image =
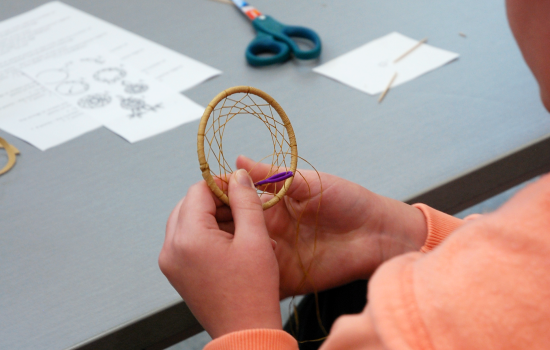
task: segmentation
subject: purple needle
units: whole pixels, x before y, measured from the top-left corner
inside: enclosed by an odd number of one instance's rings
[[[293,176],[293,172],[292,171],[288,171],[286,172],[282,172],[274,175],[268,178],[258,182],[253,185],[258,186],[271,183],[275,183],[280,181],[285,180]]]

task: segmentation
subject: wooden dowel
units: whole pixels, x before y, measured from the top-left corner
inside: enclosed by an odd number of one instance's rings
[[[428,38],[424,38],[417,43],[407,51],[400,56],[396,59],[395,59],[393,63],[396,63],[408,55],[416,49],[426,42],[427,42]]]
[[[222,3],[233,5],[233,2],[229,0],[212,0],[215,1]]]
[[[397,77],[397,73],[396,71],[385,89],[380,96],[378,100],[378,103],[380,103],[384,98],[387,93],[391,87],[391,86],[396,78]]]

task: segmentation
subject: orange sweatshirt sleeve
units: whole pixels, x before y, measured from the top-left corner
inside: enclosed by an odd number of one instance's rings
[[[443,241],[446,237],[463,224],[464,221],[434,209],[424,204],[416,203],[413,206],[422,211],[426,219],[427,228],[428,232],[426,241],[424,245],[421,249],[422,252],[427,252],[432,250]]]
[[[298,345],[296,340],[291,335],[284,331],[271,329],[251,329],[230,333],[209,342],[203,350],[286,350],[298,350]]]
[[[428,254],[410,253],[395,258],[381,265],[369,282],[368,304],[362,314],[341,317],[333,327],[327,340],[322,346],[322,350],[388,349],[550,349],[550,177],[548,175],[521,191],[497,211],[464,223]]]

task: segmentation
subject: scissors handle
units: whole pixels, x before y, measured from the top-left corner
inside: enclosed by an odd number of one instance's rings
[[[290,57],[290,47],[285,43],[274,40],[272,36],[259,31],[257,36],[249,45],[246,50],[246,57],[249,64],[253,66],[266,66],[287,61]],[[269,56],[260,56],[266,53],[273,54]]]
[[[281,45],[286,46],[294,55],[297,59],[311,59],[319,57],[321,50],[321,41],[318,35],[312,30],[304,27],[294,26],[288,26],[281,23],[268,16],[261,16],[254,19],[252,23],[258,33],[258,37],[248,46],[246,55],[249,63],[256,66],[282,62],[288,59],[290,53],[284,53]],[[311,50],[302,50],[291,37],[303,38],[312,42],[314,46]],[[276,56],[266,57],[257,55],[263,53],[274,53]]]

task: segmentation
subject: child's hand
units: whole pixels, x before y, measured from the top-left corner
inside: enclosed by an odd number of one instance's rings
[[[229,193],[234,231],[234,235],[220,229],[218,222],[227,221],[227,211],[216,211],[224,205],[214,196],[204,181],[194,185],[189,190],[186,197],[179,203],[170,215],[167,225],[165,241],[159,259],[159,266],[170,282],[182,297],[198,320],[213,338],[235,331],[254,328],[282,329],[279,301],[279,272],[272,241],[268,235],[260,200],[246,171],[240,170],[232,176],[229,183]]]
[[[313,287],[309,281],[304,281],[304,269],[308,270],[317,290],[326,290],[359,279],[367,278],[380,264],[394,256],[421,248],[426,238],[426,228],[425,219],[420,210],[398,201],[377,195],[354,183],[325,173],[320,173],[322,180],[322,201],[318,175],[313,171],[304,171],[299,172],[307,179],[307,183],[300,174],[295,174],[294,180],[283,201],[264,212],[266,223],[270,236],[278,243],[275,251],[279,262],[281,299],[291,295],[313,292]],[[241,155],[237,160],[237,167],[248,170],[253,180],[258,181],[265,177],[271,169],[270,165],[257,163]],[[296,228],[299,220],[299,237],[296,239]],[[265,202],[272,197],[262,196]],[[281,187],[283,183],[278,183],[277,190]]]

